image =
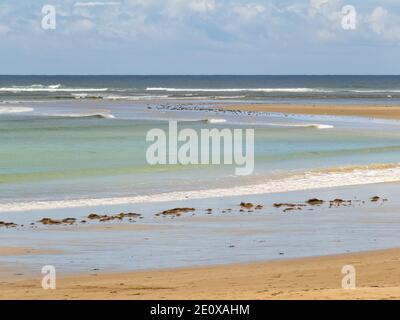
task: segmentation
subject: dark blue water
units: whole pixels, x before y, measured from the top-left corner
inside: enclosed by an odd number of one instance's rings
[[[244,101],[277,102],[294,102],[316,103],[320,102],[355,103],[371,103],[396,104],[400,102],[400,76],[0,76],[0,101],[18,101],[64,99],[102,99],[125,100],[172,99],[235,100]]]

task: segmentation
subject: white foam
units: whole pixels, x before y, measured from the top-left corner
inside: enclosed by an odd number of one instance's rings
[[[0,92],[9,92],[13,93],[30,92],[101,92],[108,91],[108,88],[62,88],[60,84],[56,84],[58,85],[53,85],[45,86],[41,85],[23,86],[2,87],[0,88]]]
[[[330,90],[319,89],[309,88],[217,88],[219,89],[213,88],[177,88],[155,87],[150,87],[145,90],[150,91],[155,91],[178,92],[265,92],[269,93],[278,92],[285,92],[289,93],[291,92],[295,93],[318,92],[333,92]]]
[[[95,112],[93,113],[77,113],[57,114],[47,114],[47,116],[55,117],[74,118],[96,118],[111,119],[115,119],[115,116],[109,113],[103,113]]]
[[[243,99],[247,97],[244,95],[240,95],[242,96],[216,96],[213,98],[219,100],[228,99]]]
[[[124,96],[111,95],[107,96],[103,96],[103,99],[110,100],[129,100],[138,101],[142,100],[165,99],[170,97],[167,95],[156,95],[138,96]]]
[[[400,90],[398,89],[394,89],[372,90],[364,89],[366,90],[348,90],[349,92],[360,93],[400,93]]]
[[[306,128],[325,129],[332,129],[335,127],[332,125],[326,124],[322,124],[304,123],[267,123],[267,125],[285,127],[295,127]]]
[[[49,85],[48,87],[52,89],[57,89],[61,87],[61,84],[56,84],[58,85]]]
[[[5,101],[0,101],[0,104],[4,104],[11,105],[20,104],[24,102],[17,100],[3,100]],[[25,103],[28,101],[24,101]]]
[[[0,114],[4,114],[21,113],[25,113],[34,111],[34,109],[29,107],[0,107]]]
[[[308,125],[308,127],[320,129],[333,129],[334,127],[333,125],[319,124],[310,124],[312,125]]]
[[[214,124],[225,123],[228,121],[225,119],[219,119],[217,118],[215,119],[212,118],[210,119],[203,120],[206,122],[210,124]]]
[[[289,126],[300,127],[310,128],[323,129],[333,129],[334,127],[333,125],[321,124],[292,124]]]
[[[94,99],[92,98],[102,99],[102,96],[96,95],[91,95],[87,93],[72,93],[72,96],[76,99],[87,99],[89,98]]]
[[[12,212],[68,208],[101,206],[149,203],[153,203],[173,201],[181,201],[188,200],[237,196],[255,195],[286,192],[307,190],[336,187],[361,185],[379,183],[396,182],[400,182],[400,163],[395,165],[376,167],[367,167],[351,170],[347,169],[328,172],[311,172],[292,176],[276,180],[266,180],[265,183],[253,185],[239,186],[228,188],[211,189],[191,191],[184,191],[164,193],[153,195],[149,195],[114,198],[88,199],[49,201],[23,202],[0,204],[0,212]]]

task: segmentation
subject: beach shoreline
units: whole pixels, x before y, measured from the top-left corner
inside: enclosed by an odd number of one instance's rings
[[[102,207],[89,207],[13,213],[3,213],[2,218],[17,224],[15,228],[5,228],[1,235],[8,245],[0,253],[0,266],[4,264],[18,265],[25,276],[39,272],[44,265],[55,265],[60,274],[67,275],[85,274],[96,268],[106,273],[159,269],[180,268],[226,264],[249,263],[262,260],[267,261],[375,250],[399,247],[397,226],[400,219],[396,213],[400,203],[396,197],[399,183],[383,183],[271,194],[208,199],[188,199],[181,201]],[[110,217],[121,212],[138,212],[139,220],[119,219],[103,222],[89,219],[89,214],[96,213]],[[171,208],[192,208],[188,213],[181,212],[176,215],[160,214]],[[68,218],[75,223],[71,224],[55,224]],[[40,222],[47,217],[55,223],[47,225]],[[104,254],[112,258],[104,260]],[[349,227],[352,231],[350,238]]]
[[[118,299],[183,300],[206,299],[242,299],[246,300],[255,299],[400,299],[400,279],[397,265],[400,261],[400,249],[383,250],[280,260],[269,260],[265,262],[237,263],[222,265],[209,264],[205,266],[152,270],[111,273],[94,268],[91,273],[79,273],[75,275],[64,275],[60,271],[57,281],[57,290],[44,291],[41,287],[42,276],[39,272],[33,279],[31,273],[17,277],[5,278],[0,267],[0,299],[98,299],[103,300]],[[338,106],[334,108],[329,106],[277,105],[245,105],[241,106],[213,106],[220,109],[271,112],[317,115],[349,116],[389,119],[400,119],[400,107],[365,107],[365,111],[359,106]],[[353,265],[357,271],[357,290],[345,290],[340,287],[344,276],[341,272],[344,265]],[[359,190],[369,185],[378,189],[383,182],[385,191],[390,183],[396,184],[399,179],[368,184],[326,185],[327,188],[332,187],[342,190],[347,187]],[[321,188],[298,190],[280,190],[286,196],[288,192],[298,191],[315,194],[320,198]],[[5,248],[5,255],[12,255],[21,251],[25,253],[28,249]],[[392,177],[397,166],[393,165],[386,168],[388,176]],[[174,201],[185,201],[190,195],[183,194]],[[98,231],[106,231],[110,227],[92,226]],[[125,226],[118,231],[134,231],[132,226]],[[207,193],[203,198],[199,197],[196,201],[211,200]],[[250,196],[253,192],[248,194],[238,193],[236,197]],[[361,172],[363,183],[368,178]],[[269,194],[263,190],[257,196]],[[373,191],[369,196],[379,194]],[[117,206],[123,203],[109,203]],[[42,253],[53,253],[53,251],[43,251]],[[334,197],[324,198],[333,201]],[[365,244],[366,251],[371,247]],[[20,210],[8,210],[12,213]],[[138,201],[137,204],[148,203]],[[132,206],[132,199],[128,200]]]
[[[347,166],[335,168],[324,168],[317,170],[294,174],[275,180],[271,180],[263,183],[238,185],[231,186],[227,188],[215,188],[168,192],[145,195],[138,195],[122,197],[106,198],[58,200],[2,203],[0,203],[0,213],[5,213],[73,208],[117,205],[155,203],[174,201],[183,201],[188,199],[195,200],[218,198],[237,196],[243,196],[283,193],[288,192],[313,190],[317,192],[321,189],[330,188],[341,188],[351,186],[360,186],[384,183],[395,183],[400,181],[400,163],[387,163],[385,164],[379,164],[359,166]],[[296,182],[302,181],[301,185]]]
[[[41,285],[41,274],[36,279],[10,280],[3,279],[0,285],[0,299],[52,299],[56,300],[67,299],[91,299],[166,300],[182,299],[186,300],[205,299],[238,300],[263,299],[281,299],[285,300],[298,299],[400,299],[400,279],[399,275],[400,249],[384,250],[286,260],[201,267],[156,270],[119,273],[101,273],[95,270],[90,274],[83,274],[75,276],[57,277],[57,290],[42,290]],[[357,289],[342,289],[342,268],[347,265],[355,266]]]

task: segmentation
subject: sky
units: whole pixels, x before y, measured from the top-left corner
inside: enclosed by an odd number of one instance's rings
[[[400,74],[400,0],[162,0],[107,0],[103,1],[49,0],[0,0],[0,74],[266,74]],[[48,11],[41,12],[46,4],[55,8],[55,29],[45,27],[54,21]],[[349,11],[341,11],[345,5],[352,5],[357,15],[348,16]],[[343,28],[343,22],[347,26],[355,21],[350,28]]]

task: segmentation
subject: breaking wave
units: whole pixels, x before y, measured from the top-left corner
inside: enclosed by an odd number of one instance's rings
[[[29,107],[0,107],[0,114],[6,114],[21,113],[25,113],[34,111],[34,109]]]
[[[1,87],[0,92],[18,93],[25,92],[104,92],[110,90],[107,88],[67,88],[63,87],[59,84],[55,84],[57,85],[41,85],[21,86]]]
[[[11,212],[41,210],[81,207],[101,206],[131,204],[151,203],[173,201],[181,201],[188,200],[252,195],[278,193],[326,188],[361,185],[379,183],[396,182],[400,182],[400,163],[394,164],[381,164],[365,166],[342,167],[302,173],[275,180],[271,179],[267,179],[264,183],[226,188],[200,190],[186,191],[181,191],[139,196],[92,199],[61,200],[47,201],[17,202],[0,204],[0,212]]]
[[[47,116],[53,117],[66,118],[72,118],[76,119],[83,118],[88,118],[107,119],[115,119],[115,116],[109,113],[105,113],[78,113],[58,114],[48,114]]]
[[[145,90],[150,91],[154,91],[177,92],[268,92],[272,93],[275,92],[286,92],[290,93],[291,92],[295,93],[320,92],[334,92],[331,90],[322,89],[306,88],[177,88],[155,87],[150,87]]]

